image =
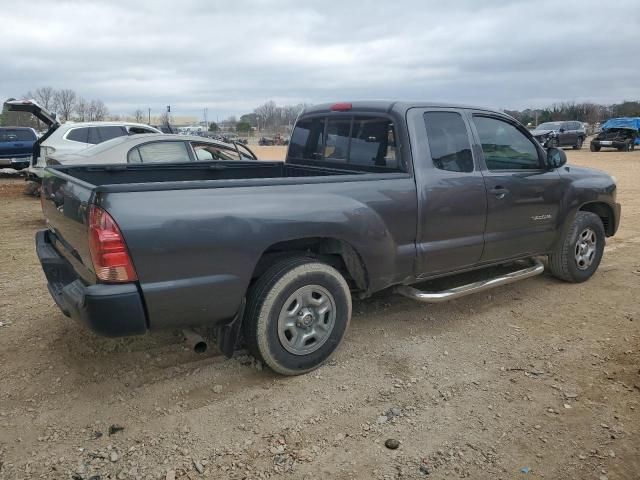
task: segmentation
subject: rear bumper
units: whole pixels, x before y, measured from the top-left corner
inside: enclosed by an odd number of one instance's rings
[[[55,302],[64,314],[80,322],[99,335],[114,337],[142,334],[147,331],[147,320],[140,293],[135,283],[119,284],[104,284],[86,285],[77,275],[67,260],[58,253],[50,242],[48,229],[36,233],[36,251],[48,283],[48,289]]]
[[[6,156],[0,157],[0,167],[6,167],[19,169],[29,167],[31,160],[31,155],[27,156],[16,156],[14,157],[10,156]]]

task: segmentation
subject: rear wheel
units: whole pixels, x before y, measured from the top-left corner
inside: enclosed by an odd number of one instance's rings
[[[590,145],[590,151],[595,152],[599,152],[601,148],[600,145],[596,145],[592,143]]]
[[[563,241],[549,257],[549,265],[552,273],[555,277],[568,282],[577,283],[586,281],[595,273],[601,261],[604,249],[605,239],[604,227],[600,218],[592,212],[579,211],[576,215],[575,219]]]
[[[285,375],[294,375],[306,373],[318,367],[328,360],[340,343],[350,321],[352,308],[350,290],[343,276],[333,267],[310,257],[295,257],[280,262],[269,268],[258,280],[250,290],[247,301],[247,312],[243,322],[244,334],[248,349],[276,372]]]
[[[582,148],[584,139],[582,137],[578,137],[577,143],[573,146],[573,149],[579,150]]]

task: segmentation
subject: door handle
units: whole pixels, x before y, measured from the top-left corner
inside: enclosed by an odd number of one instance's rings
[[[509,190],[505,188],[500,186],[496,186],[496,187],[489,190],[490,193],[496,196],[496,198],[501,199],[505,197],[509,192]]]

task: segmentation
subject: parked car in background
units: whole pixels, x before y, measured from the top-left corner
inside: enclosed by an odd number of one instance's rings
[[[259,145],[264,146],[285,146],[289,144],[289,137],[284,137],[277,133],[274,137],[261,137],[259,140]]]
[[[48,129],[46,133],[34,142],[31,153],[32,157],[31,163],[27,169],[29,179],[40,182],[43,175],[43,170],[47,163],[47,158],[55,153],[59,154],[76,152],[117,137],[147,133],[162,133],[161,131],[149,125],[127,122],[69,122],[62,124],[58,121],[55,115],[43,108],[35,100],[17,100],[7,102],[9,110],[30,113],[47,125]]]
[[[591,141],[590,150],[595,152],[600,151],[601,147],[615,148],[621,151],[633,151],[636,145],[640,145],[640,117],[627,117],[623,118],[617,118],[609,120],[603,124],[600,133]]]
[[[199,136],[159,134],[139,134],[135,135],[118,137],[72,154],[55,154],[48,156],[48,165],[66,164],[124,164],[157,163],[174,163],[206,161],[257,160],[255,154],[246,146],[234,144],[229,144]]]
[[[37,134],[34,129],[25,127],[0,127],[0,167],[5,168],[23,169],[29,166],[32,155],[33,146],[37,139]]]
[[[545,147],[563,147],[570,146],[575,149],[581,149],[586,137],[586,130],[582,122],[576,121],[560,121],[556,122],[546,122],[539,125],[531,132],[538,142]]]

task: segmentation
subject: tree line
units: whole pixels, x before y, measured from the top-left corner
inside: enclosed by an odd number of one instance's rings
[[[29,91],[21,97],[25,99],[34,99],[41,106],[48,111],[56,114],[58,119],[63,123],[70,120],[79,121],[103,121],[107,119],[109,111],[104,102],[99,99],[87,99],[79,95],[73,89],[57,89],[48,86],[38,88],[33,91]],[[3,109],[2,120],[2,125],[13,125],[28,126],[36,128],[42,128],[37,120],[27,113],[9,112]],[[7,100],[15,100],[13,97]]]
[[[540,109],[526,109],[521,111],[515,110],[505,110],[506,113],[512,116],[525,125],[531,125],[535,126],[548,121],[553,121],[576,120],[592,124],[605,121],[610,118],[621,117],[636,117],[640,116],[640,101],[623,101],[622,103],[609,105],[604,105],[588,102],[579,103],[571,102],[565,102],[555,103],[548,107]]]

